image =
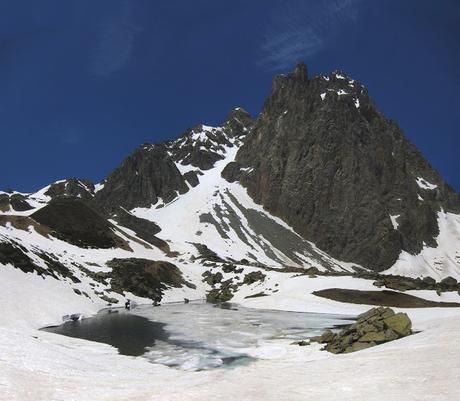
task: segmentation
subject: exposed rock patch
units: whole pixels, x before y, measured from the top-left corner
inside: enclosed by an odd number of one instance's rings
[[[38,233],[44,236],[48,236],[53,231],[48,227],[38,223],[31,218],[27,216],[5,215],[0,215],[0,226],[6,226],[9,224],[15,228],[20,230],[27,231],[32,228]]]
[[[215,303],[219,303],[226,302],[233,298],[235,292],[243,285],[251,285],[257,282],[263,282],[267,276],[260,271],[254,271],[245,275],[242,281],[234,283],[233,279],[238,280],[238,276],[225,280],[221,272],[216,272],[206,271],[202,274],[203,278],[203,282],[205,282],[213,288],[206,294],[206,302]],[[234,273],[240,273],[244,270],[231,264],[224,264],[221,269],[227,273],[233,272]],[[248,297],[254,297],[265,296],[269,294],[260,293]]]
[[[84,202],[80,200],[71,198],[57,198],[31,215],[34,220],[52,229],[54,236],[77,246],[95,248],[114,248],[118,247],[126,250],[130,250],[128,243],[114,233],[115,227]]]
[[[112,272],[106,274],[107,278],[111,278],[110,282],[112,291],[122,294],[126,291],[130,292],[137,296],[151,299],[157,302],[161,301],[163,291],[170,287],[180,288],[184,286],[194,288],[195,286],[184,279],[180,270],[174,264],[163,261],[154,261],[145,259],[133,258],[127,259],[113,259],[106,264],[112,268]]]
[[[358,304],[377,305],[394,307],[407,308],[443,307],[460,307],[460,303],[450,302],[438,302],[427,300],[411,295],[387,290],[381,291],[366,291],[347,289],[332,288],[313,292],[314,295],[340,302]]]
[[[437,214],[440,210],[460,212],[460,197],[442,179],[404,135],[397,125],[383,116],[377,109],[364,86],[340,72],[309,78],[305,65],[299,64],[293,73],[275,78],[270,96],[266,101],[262,112],[237,154],[235,162],[228,165],[221,174],[229,181],[238,181],[247,188],[249,195],[271,213],[287,222],[300,234],[337,259],[355,263],[376,271],[381,271],[393,265],[403,250],[411,254],[418,254],[425,245],[435,247],[438,233]]]
[[[70,197],[77,198],[85,200],[89,200],[93,198],[94,194],[94,185],[91,181],[84,179],[70,178],[68,179],[51,184],[49,189],[44,193],[52,198],[63,197]]]
[[[266,275],[264,274],[260,271],[254,271],[245,275],[243,280],[243,284],[250,285],[254,283],[259,281],[262,282],[265,280]]]
[[[222,263],[223,263],[227,262],[219,256],[219,255],[207,247],[206,245],[198,243],[194,243],[193,245],[195,246],[198,251],[200,256],[197,258],[199,259],[207,261]]]
[[[116,214],[112,217],[117,223],[134,231],[137,237],[157,247],[167,254],[170,252],[170,248],[167,242],[159,238],[155,235],[161,231],[160,227],[152,221],[140,218],[132,214],[121,208],[119,208]]]
[[[68,278],[75,283],[79,283],[80,281],[72,272],[69,268],[65,266],[50,255],[42,252],[36,255],[38,256],[46,267],[41,266],[30,257],[27,250],[23,247],[12,240],[11,242],[0,242],[0,264],[10,264],[26,273],[36,273],[41,276],[50,276],[56,279],[63,278]]]
[[[320,336],[310,338],[310,342],[317,342],[326,344],[323,349],[336,354],[353,352],[368,348],[376,345],[391,341],[410,335],[412,332],[412,323],[409,317],[404,313],[395,313],[391,308],[378,307],[380,308],[374,308],[358,316],[356,323],[348,326],[343,329],[338,333],[334,333],[329,330],[324,333]],[[305,341],[302,345],[306,345]]]
[[[120,167],[113,171],[106,180],[103,188],[96,193],[95,199],[109,211],[116,211],[120,205],[128,210],[137,207],[149,207],[157,203],[160,198],[166,203],[170,202],[180,194],[188,192],[188,187],[185,181],[168,152],[167,147],[163,144],[143,144],[130,156],[124,160]]]
[[[418,278],[413,278],[401,276],[379,275],[373,284],[377,287],[384,287],[398,291],[417,290],[432,290],[441,292],[460,291],[460,284],[457,280],[450,276],[445,278],[439,282],[430,277]]]
[[[31,205],[27,201],[26,196],[16,193],[9,194],[7,193],[0,193],[0,212],[15,211],[25,211],[33,209]]]

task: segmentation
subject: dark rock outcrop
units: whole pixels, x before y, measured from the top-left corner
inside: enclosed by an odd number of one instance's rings
[[[116,211],[120,205],[129,210],[136,207],[148,207],[157,203],[160,197],[165,204],[171,201],[179,195],[188,192],[188,187],[185,181],[168,152],[168,150],[164,144],[145,144],[140,147],[130,156],[124,160],[120,167],[113,171],[105,181],[103,188],[97,192],[95,198],[97,202],[110,211]]]
[[[155,235],[161,231],[160,227],[152,221],[140,218],[128,212],[124,208],[119,208],[116,213],[116,214],[111,217],[119,224],[124,227],[128,228],[133,231],[137,237],[149,243],[162,250],[163,252],[168,253],[170,252],[170,248],[167,242],[159,238]]]
[[[233,146],[221,128],[210,127],[206,127],[202,125],[198,126],[188,130],[177,140],[168,143],[170,149],[173,154],[174,160],[185,166],[190,165],[198,168],[202,170],[209,170],[214,166],[215,162],[224,158],[225,151],[223,146]]]
[[[215,288],[206,293],[206,301],[209,303],[213,303],[215,304],[227,302],[233,298],[233,294],[231,290],[228,286],[227,286],[217,289]]]
[[[82,199],[86,200],[91,199],[94,195],[94,185],[91,181],[84,179],[71,178],[64,180],[51,184],[47,191],[44,193],[54,199],[58,197],[70,197]]]
[[[36,272],[41,275],[46,274],[46,270],[41,267],[37,270],[35,265],[33,261],[27,254],[27,250],[20,245],[15,242],[0,242],[0,264],[4,265],[9,264],[21,270],[26,273]]]
[[[32,206],[27,202],[27,198],[25,195],[17,193],[0,193],[0,212],[15,211],[24,211],[31,210]]]
[[[233,147],[236,139],[236,142],[249,133],[253,125],[253,121],[250,115],[244,109],[237,107],[228,114],[227,118],[222,127],[210,127],[202,125],[189,129],[181,136],[177,140],[166,142],[174,160],[184,166],[190,165],[203,170],[207,170],[213,167],[215,163],[225,157],[225,147]]]
[[[439,282],[430,277],[418,278],[413,278],[401,276],[387,275],[378,275],[373,284],[377,287],[384,287],[398,291],[419,290],[435,290],[441,292],[460,291],[460,283],[455,279],[451,277],[447,277]]]
[[[43,225],[52,229],[54,236],[70,243],[81,247],[102,248],[114,248],[118,247],[123,249],[130,250],[128,243],[114,233],[115,227],[103,217],[81,200],[72,198],[56,198],[47,205],[30,215],[34,220]]]
[[[155,261],[137,258],[131,258],[127,259],[113,259],[106,264],[112,268],[112,272],[106,275],[111,278],[111,290],[123,294],[125,290],[138,296],[151,299],[158,302],[162,299],[163,291],[169,287],[174,287],[179,288],[185,286],[193,288],[195,286],[185,281],[180,270],[174,264],[163,261]]]
[[[437,212],[441,210],[460,212],[460,197],[442,179],[404,135],[397,125],[378,112],[374,103],[363,86],[340,72],[309,79],[305,65],[299,64],[293,73],[275,78],[271,94],[266,101],[262,112],[238,153],[235,162],[228,165],[222,174],[228,181],[238,181],[247,188],[249,195],[271,213],[282,218],[305,238],[314,242],[318,247],[341,260],[356,263],[378,272],[393,265],[402,250],[415,254],[421,251],[423,245],[436,246],[436,237],[438,233]]]
[[[240,107],[236,107],[227,115],[227,119],[223,125],[223,130],[227,136],[231,138],[240,137],[244,136],[250,132],[254,124],[254,121],[252,117],[247,111]]]
[[[318,296],[340,302],[347,303],[373,305],[394,307],[403,308],[418,308],[451,307],[460,307],[460,303],[452,302],[438,302],[428,300],[404,293],[386,290],[380,291],[369,291],[349,289],[332,288],[315,291],[311,294]]]
[[[265,280],[266,275],[264,274],[260,271],[253,271],[255,272],[251,272],[245,275],[243,280],[243,284],[250,285],[255,283],[259,281],[262,282]]]
[[[184,172],[183,176],[188,183],[193,187],[195,187],[199,184],[199,180],[197,172],[193,171],[189,171],[185,173]]]
[[[200,125],[187,130],[176,140],[155,144],[144,144],[135,150],[133,154],[124,160],[120,167],[113,171],[104,182],[104,187],[95,193],[95,200],[99,207],[114,214],[119,206],[129,210],[136,207],[149,207],[156,204],[161,199],[165,205],[173,200],[178,196],[189,191],[188,184],[193,187],[199,184],[199,178],[200,170],[208,170],[225,157],[226,147],[231,147],[251,130],[253,122],[249,114],[240,108],[235,108],[229,115],[222,127],[211,127]],[[176,165],[196,167],[196,169],[181,174]]]
[[[19,269],[25,273],[35,273],[41,276],[50,276],[56,279],[63,278],[70,278],[75,284],[81,281],[71,272],[69,268],[65,266],[53,257],[53,256],[43,252],[37,253],[37,255],[43,262],[46,266],[46,268],[39,265],[29,256],[29,252],[23,247],[15,241],[11,241],[7,242],[0,242],[0,264],[4,265],[9,264]]]
[[[332,353],[346,353],[358,351],[364,349],[383,343],[395,340],[411,334],[412,323],[406,313],[395,313],[391,308],[378,307],[380,308],[374,308],[358,316],[356,323],[348,326],[343,329],[338,333],[327,331],[320,336],[310,338],[311,342],[326,343],[324,349]],[[306,345],[309,343],[304,343],[301,345]]]

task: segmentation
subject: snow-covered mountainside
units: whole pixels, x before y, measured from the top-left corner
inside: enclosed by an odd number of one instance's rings
[[[177,139],[163,143],[143,144],[100,184],[74,178],[57,181],[32,194],[0,192],[0,263],[5,266],[63,281],[79,296],[95,301],[116,302],[128,295],[159,300],[170,291],[181,291],[189,297],[200,298],[213,289],[222,287],[220,282],[201,276],[211,265],[218,269],[226,264],[242,266],[243,271],[275,269],[292,272],[361,275],[381,270],[382,264],[395,259],[383,274],[433,278],[438,281],[449,276],[460,279],[460,221],[458,197],[442,180],[395,126],[380,115],[362,85],[340,72],[308,79],[305,66],[299,65],[293,73],[275,79],[272,92],[258,118],[254,119],[240,107],[234,108],[220,127],[201,125],[189,129]],[[246,284],[230,286],[230,296],[235,296]],[[151,290],[136,288],[138,281],[150,282]],[[133,284],[124,276],[136,276]],[[361,240],[367,232],[372,240]],[[361,154],[366,151],[370,153],[364,160]],[[332,138],[326,127],[334,131]],[[226,278],[239,276],[235,272]],[[369,261],[374,254],[375,264]]]
[[[203,263],[211,261],[221,264],[225,262],[276,268],[289,267],[314,267],[320,271],[354,272],[353,266],[333,259],[297,234],[286,223],[264,211],[262,207],[254,203],[239,184],[226,182],[221,176],[221,170],[234,158],[248,128],[241,126],[242,135],[228,135],[224,127],[199,126],[166,147],[165,157],[170,158],[181,177],[190,177],[190,172],[197,181],[187,182],[187,191],[163,198],[155,197],[149,207],[138,207],[127,210],[121,207],[111,215],[100,204],[96,196],[107,183],[96,185],[76,179],[58,181],[33,194],[3,194],[11,198],[19,196],[25,205],[24,210],[16,210],[12,201],[0,217],[1,264],[10,264],[26,272],[33,272],[65,281],[77,293],[84,297],[114,301],[123,297],[112,288],[102,275],[110,277],[110,260],[132,258],[167,261],[176,265],[192,284],[202,286]],[[189,297],[199,298],[204,296],[205,289],[195,290],[185,287]],[[148,151],[158,145],[142,145],[142,150]],[[189,151],[184,154],[181,146],[189,147]]]
[[[311,78],[302,64],[293,73],[278,77],[260,115],[255,120],[240,107],[233,109],[220,127],[199,125],[184,132],[178,139],[156,144],[142,144],[100,183],[74,178],[59,180],[34,193],[0,192],[0,377],[0,400],[102,399],[244,399],[303,400],[308,393],[316,399],[336,399],[339,392],[343,399],[458,399],[458,390],[453,387],[460,350],[453,340],[460,326],[460,286],[460,203],[458,195],[446,184],[396,126],[380,114],[362,85],[339,72]],[[222,372],[206,372],[198,376],[118,355],[109,346],[56,336],[36,329],[51,324],[59,324],[71,314],[91,315],[107,305],[120,305],[128,298],[135,303],[167,303],[188,300],[229,301],[252,308],[351,315],[363,312],[376,303],[372,297],[341,301],[318,295],[318,291],[351,290],[356,295],[378,292],[378,286],[394,290],[393,295],[416,296],[428,309],[403,309],[413,320],[415,330],[425,332],[350,355],[327,356],[316,347],[293,347],[288,339],[259,342],[248,353],[258,359],[254,364],[226,372],[226,381],[221,380]],[[428,387],[438,395],[450,386],[449,397],[425,397]]]

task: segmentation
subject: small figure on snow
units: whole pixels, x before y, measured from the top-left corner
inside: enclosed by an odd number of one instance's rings
[[[130,299],[126,299],[128,300],[125,302],[125,309],[130,310],[131,306],[131,302]]]

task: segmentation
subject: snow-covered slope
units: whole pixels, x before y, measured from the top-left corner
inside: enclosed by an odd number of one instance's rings
[[[294,266],[315,267],[321,270],[354,271],[350,265],[335,260],[319,250],[312,244],[303,239],[281,220],[267,213],[248,196],[245,189],[236,183],[229,183],[221,177],[221,170],[233,160],[238,148],[234,142],[232,147],[221,147],[224,159],[217,161],[212,169],[202,172],[199,178],[200,184],[166,205],[160,202],[148,208],[136,208],[130,211],[136,216],[153,221],[163,229],[158,236],[167,241],[173,250],[180,252],[183,257],[198,256],[197,249],[193,244],[203,244],[224,259],[239,261],[245,259],[251,263],[262,264],[275,267],[286,266]],[[179,170],[185,171],[186,167],[177,162]]]
[[[186,288],[171,291],[192,298],[202,298],[210,287],[204,284],[202,276],[209,254],[214,255],[218,260],[247,265],[275,268],[292,267],[315,268],[320,271],[355,272],[357,266],[334,259],[300,236],[282,220],[270,214],[248,196],[246,189],[236,182],[231,183],[221,177],[221,171],[232,161],[250,129],[243,124],[238,110],[231,121],[238,123],[238,130],[230,129],[228,122],[221,127],[197,126],[176,140],[167,143],[167,151],[181,176],[193,174],[195,178],[187,180],[188,192],[178,193],[168,202],[160,198],[149,207],[136,207],[126,213],[151,221],[162,229],[156,236],[167,244],[166,248],[150,243],[132,227],[125,226],[114,218],[109,219],[112,231],[125,246],[105,249],[81,247],[67,242],[29,217],[55,199],[65,197],[96,203],[95,196],[104,184],[94,186],[89,181],[73,179],[57,181],[32,194],[2,193],[8,200],[18,197],[30,206],[17,211],[10,207],[4,208],[0,216],[0,242],[20,247],[35,264],[46,272],[51,269],[49,259],[64,266],[70,273],[66,278],[58,271],[53,271],[50,276],[63,280],[70,288],[99,303],[101,297],[122,300],[122,296],[111,291],[110,285],[94,278],[94,274],[111,272],[111,268],[106,263],[113,259],[139,258],[166,261],[175,264],[197,288],[193,290]],[[438,219],[440,230],[436,247],[425,247],[419,255],[413,255],[403,252],[396,264],[384,273],[415,277],[430,276],[438,280],[451,276],[460,279],[460,215],[441,212]],[[203,255],[203,245],[208,253]],[[250,175],[251,170],[241,172]]]
[[[437,247],[432,247],[424,246],[423,250],[417,255],[411,255],[403,251],[395,264],[384,273],[391,274],[415,277],[429,276],[439,280],[450,276],[456,278],[460,278],[460,215],[449,213],[443,211],[438,213],[438,218],[439,234],[436,239]]]

